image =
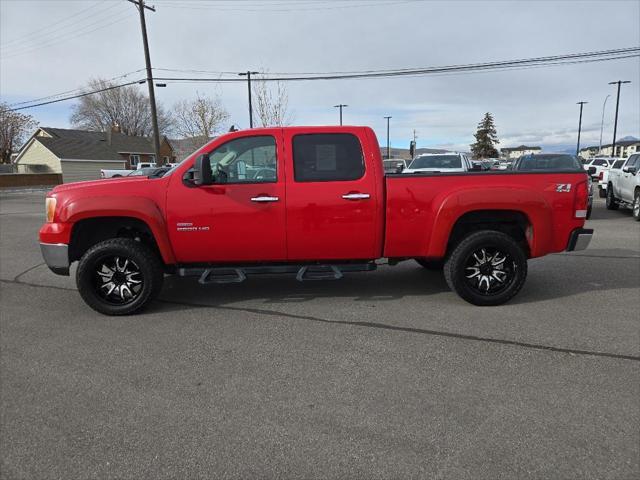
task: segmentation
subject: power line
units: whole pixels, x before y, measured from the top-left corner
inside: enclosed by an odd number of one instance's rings
[[[516,70],[597,62],[632,58],[640,56],[640,47],[631,47],[631,48],[574,54],[496,62],[489,62],[473,64],[423,68],[418,69],[382,70],[372,70],[365,73],[353,72],[349,74],[297,76],[286,76],[272,77],[264,76],[259,80],[270,81],[303,81],[378,78],[390,78],[402,76],[413,76],[480,73],[508,70]],[[199,82],[220,83],[242,82],[246,80],[239,78],[203,78],[155,77],[154,80],[173,82]],[[103,89],[16,108],[12,110],[20,110],[69,100],[116,88],[140,83],[139,80]],[[26,102],[20,102],[21,104],[30,103],[41,99],[37,99]],[[124,76],[139,72],[140,70],[122,75]],[[54,97],[62,94],[56,94],[49,97]],[[552,61],[542,62],[547,59]]]
[[[621,49],[601,51],[513,60],[449,66],[379,71],[356,72],[341,74],[303,75],[293,76],[272,76],[264,75],[260,80],[267,81],[301,81],[376,78],[384,78],[406,76],[420,76],[447,73],[469,73],[488,70],[492,71],[522,67],[538,67],[614,60],[640,56],[640,46]],[[241,80],[234,78],[201,78],[159,77],[158,80],[167,81],[200,82],[236,82]]]
[[[10,108],[5,110],[13,111],[17,111],[41,106],[56,103],[70,100],[87,96],[99,93],[140,83],[144,83],[144,79],[133,81],[122,84],[114,85],[104,88],[75,95],[59,99],[42,102],[37,104],[29,105],[17,108]]]
[[[287,4],[289,8],[259,8],[266,5],[259,4],[252,8],[243,8],[247,5],[240,7],[232,5],[224,5],[199,2],[190,4],[170,0],[160,4],[168,8],[176,8],[192,10],[211,10],[224,11],[247,12],[259,12],[266,13],[315,11],[326,10],[334,10],[352,8],[360,8],[398,5],[418,2],[419,0],[407,0],[383,1],[364,3],[354,3],[350,2],[342,5],[336,5],[332,3],[331,6],[324,5],[320,6],[311,6],[306,9],[304,4],[297,4],[293,3]]]
[[[87,11],[92,10],[101,3],[95,3],[86,8],[85,8],[74,14],[48,24],[47,26],[15,38],[4,43],[5,44],[0,44],[0,48],[5,48],[15,43],[21,43],[25,40],[32,40],[37,37],[57,31],[60,28],[54,28],[52,31],[51,28],[57,25],[63,24]],[[79,22],[71,22],[70,26],[65,24],[64,29]],[[113,4],[106,8],[111,8],[116,5]],[[86,21],[85,19],[81,19],[80,22]],[[88,17],[94,16],[92,14]]]
[[[31,45],[22,47],[13,52],[6,54],[4,54],[0,57],[1,61],[19,56],[48,47],[59,44],[71,39],[97,31],[120,22],[130,17],[130,16],[122,12],[118,12],[114,15],[111,15],[89,24],[74,32],[69,32],[51,39],[47,40],[45,44],[37,45]],[[106,20],[114,20],[107,23],[102,23]],[[89,28],[94,26],[96,28]]]
[[[11,107],[39,102],[45,100],[51,99],[81,91],[85,89],[84,87],[79,87],[74,89],[34,99],[27,101],[18,102],[8,105]],[[124,78],[125,78],[136,73],[142,72],[146,68],[142,68],[137,70],[119,75],[106,80],[104,82],[110,82]]]
[[[488,65],[501,66],[498,64],[510,64],[518,62],[524,62],[528,63],[539,62],[549,62],[572,58],[582,58],[592,56],[610,56],[628,53],[634,53],[633,55],[617,57],[620,58],[627,58],[637,56],[640,51],[640,47],[629,47],[629,48],[609,50],[572,54],[522,59],[509,60],[500,62],[486,62],[482,64],[457,64],[449,66],[437,67],[392,68],[384,69],[340,71],[318,72],[269,72],[268,75],[276,75],[282,77],[301,76],[320,76],[322,77],[330,75],[343,76],[373,74],[396,74],[400,73],[413,74],[419,74],[425,71],[436,68],[449,69],[457,69],[472,68],[481,65]],[[198,73],[220,75],[235,75],[235,72],[187,69],[154,68],[154,70],[187,73]]]

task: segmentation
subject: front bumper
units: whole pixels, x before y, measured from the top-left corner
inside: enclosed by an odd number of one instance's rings
[[[578,228],[573,231],[570,236],[566,251],[576,251],[585,250],[588,246],[592,238],[593,234],[593,229]]]
[[[69,267],[68,244],[60,244],[40,243],[40,246],[43,258],[45,262],[51,271],[59,275],[69,276]]]

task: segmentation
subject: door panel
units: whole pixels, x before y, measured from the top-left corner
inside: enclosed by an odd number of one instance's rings
[[[376,234],[377,202],[375,173],[365,168],[362,146],[355,128],[353,133],[346,133],[343,128],[338,134],[329,132],[295,135],[289,131],[285,131],[285,146],[287,152],[291,152],[287,172],[287,251],[289,260],[369,259],[378,257],[375,246]]]
[[[222,183],[198,187],[185,184],[180,173],[173,176],[167,196],[167,227],[178,263],[207,263],[273,261],[286,261],[285,187],[281,128],[264,131],[260,136],[275,138],[276,159],[265,153],[265,146],[250,148],[235,139],[230,142],[214,145],[210,153],[212,165]],[[251,142],[250,138],[259,138],[247,130],[247,135],[240,138],[247,142]],[[267,161],[275,164],[259,163]]]

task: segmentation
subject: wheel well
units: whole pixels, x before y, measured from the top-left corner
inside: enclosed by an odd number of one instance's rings
[[[160,252],[152,232],[148,225],[144,222],[138,219],[129,217],[100,217],[82,220],[76,223],[73,228],[69,248],[69,261],[72,262],[80,259],[85,252],[94,245],[105,240],[116,238],[131,238],[139,241],[143,244],[148,246],[160,256]]]
[[[510,236],[520,244],[527,256],[530,256],[529,244],[527,240],[527,235],[531,225],[526,215],[521,212],[505,210],[484,210],[469,212],[463,215],[457,220],[452,229],[447,246],[447,256],[454,249],[456,245],[470,234],[477,231],[484,230],[493,230],[502,232]]]

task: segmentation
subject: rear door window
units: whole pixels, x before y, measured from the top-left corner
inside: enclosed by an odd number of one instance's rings
[[[341,134],[309,134],[297,135],[293,137],[293,151],[294,177],[296,182],[350,181],[362,178],[365,172],[364,159],[361,145],[356,135],[339,133]]]

